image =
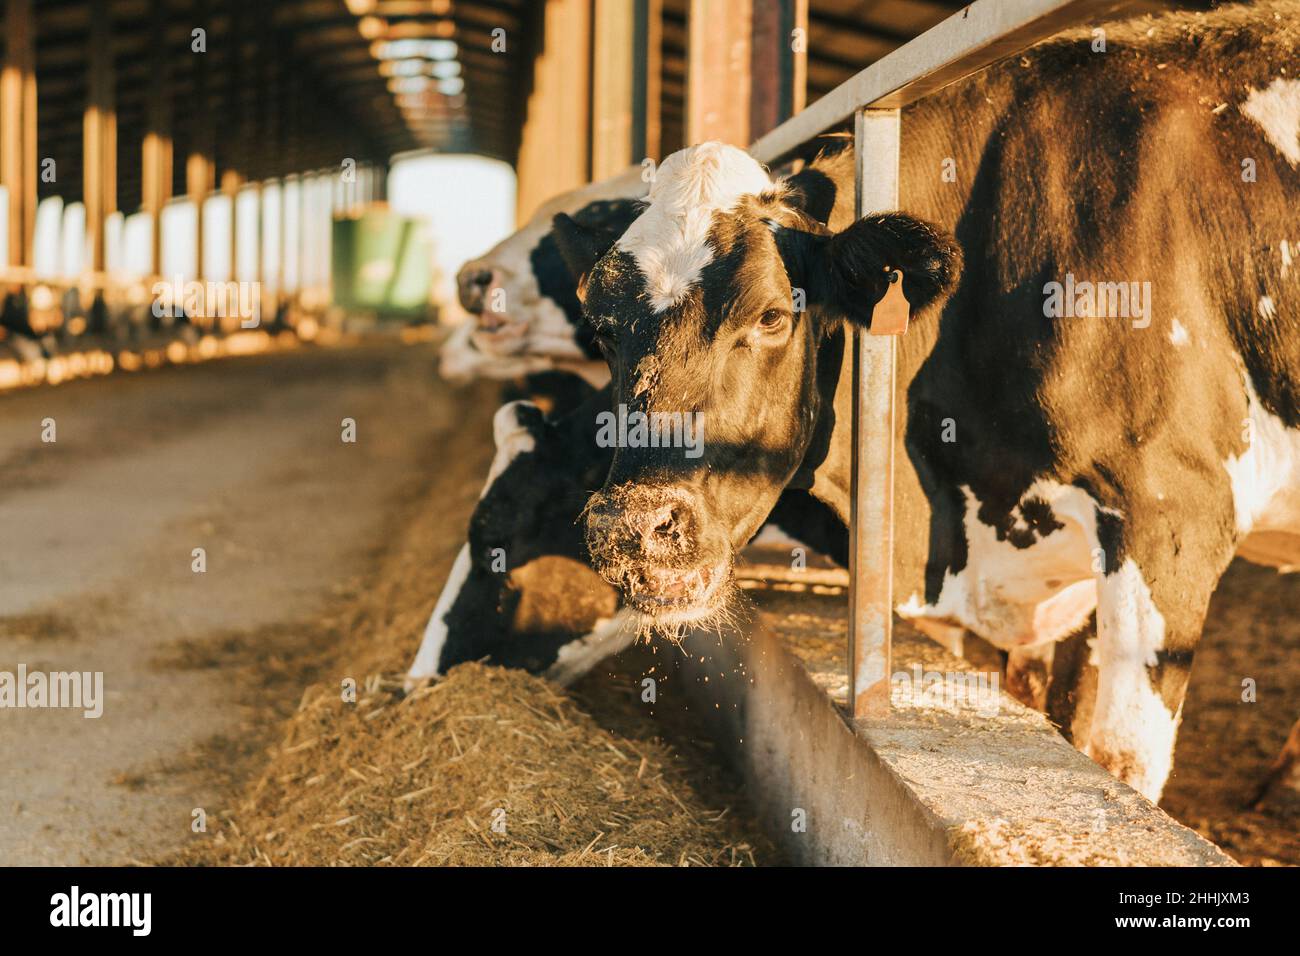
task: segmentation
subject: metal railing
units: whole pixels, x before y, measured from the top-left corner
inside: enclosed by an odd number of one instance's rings
[[[814,138],[854,118],[857,216],[897,209],[899,198],[900,109],[1068,27],[1114,15],[1135,5],[1131,0],[978,0],[868,67],[751,145],[751,155],[773,167]],[[854,718],[881,713],[888,710],[892,648],[896,336],[854,332],[853,424],[850,537],[849,706]]]

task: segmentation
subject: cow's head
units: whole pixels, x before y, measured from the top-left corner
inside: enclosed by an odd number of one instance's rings
[[[437,656],[430,663],[441,673],[460,662],[479,659],[540,672],[553,665],[566,647],[593,631],[601,621],[613,617],[618,607],[617,594],[589,568],[578,517],[592,488],[598,486],[608,466],[609,454],[591,445],[589,431],[571,429],[564,419],[546,419],[536,405],[523,400],[503,405],[494,418],[496,454],[480,500],[471,517],[467,545],[430,625],[439,630]],[[584,422],[594,413],[588,402],[582,406]]]
[[[889,286],[890,270],[902,270],[902,289],[914,312],[932,306],[953,287],[960,269],[960,253],[951,237],[903,213],[869,216],[834,234],[804,211],[797,191],[773,182],[763,168],[741,149],[710,142],[675,153],[662,163],[644,211],[612,246],[568,217],[556,216],[561,251],[577,276],[584,314],[611,369],[615,420],[617,447],[604,488],[588,502],[585,531],[595,569],[622,589],[649,627],[663,632],[706,621],[727,608],[733,554],[754,534],[806,456],[823,410],[817,379],[817,353],[828,332],[845,322],[865,324]],[[663,434],[679,418],[703,429],[702,441],[695,446]],[[648,416],[646,431],[660,439],[644,441],[634,431],[637,412]]]
[[[580,362],[599,357],[581,320],[581,308],[574,292],[574,280],[560,254],[552,230],[553,210],[537,217],[482,256],[463,264],[457,275],[458,297],[463,308],[471,315],[470,321],[449,340],[442,353],[443,376],[457,380],[480,375],[506,377],[551,367],[554,362]],[[636,217],[640,203],[630,199],[601,199],[584,202],[580,191],[562,198],[573,210],[573,219],[610,244]]]

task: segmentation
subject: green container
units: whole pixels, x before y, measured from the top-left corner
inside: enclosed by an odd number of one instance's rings
[[[432,310],[433,245],[427,224],[418,219],[398,215],[383,207],[371,207],[358,218],[334,219],[332,231],[332,277],[334,302],[344,309],[375,312],[382,317],[409,319],[425,317]]]

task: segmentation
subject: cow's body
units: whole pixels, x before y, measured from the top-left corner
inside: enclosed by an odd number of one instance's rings
[[[1059,641],[1097,615],[1097,697],[1084,749],[1116,775],[1157,800],[1167,776],[1191,660],[1212,591],[1234,552],[1284,568],[1300,565],[1300,83],[1292,71],[1300,46],[1300,4],[1289,1],[1109,28],[1107,53],[1093,53],[1090,34],[1061,38],[911,108],[903,118],[903,208],[952,232],[967,256],[963,281],[899,341],[895,584],[899,612],[925,626],[967,628],[1009,651]],[[704,411],[735,447],[713,448],[695,468],[620,450],[587,524],[597,569],[626,588],[692,587],[701,605],[713,599],[720,534],[736,549],[752,533],[750,513],[781,488],[806,488],[848,521],[850,388],[843,324],[794,318],[790,346],[816,350],[803,364],[764,346],[739,359],[718,338],[741,334],[754,282],[798,287],[795,266],[857,277],[906,260],[906,238],[882,234],[816,249],[889,249],[897,255],[848,268],[789,256],[782,198],[766,195],[756,163],[702,146],[665,163],[645,214],[590,273],[589,317],[610,331],[616,401]],[[1068,276],[1084,283],[1151,283],[1145,315],[1070,318],[1045,315],[1051,284]],[[750,368],[769,390],[756,432],[734,419]],[[713,218],[698,226],[655,207],[689,192]],[[860,303],[840,309],[849,322],[863,322],[882,293],[863,279]],[[793,441],[804,459],[782,485],[782,456]],[[778,376],[798,365],[788,395]],[[815,411],[812,434],[796,419]],[[744,447],[764,463],[745,467]]]

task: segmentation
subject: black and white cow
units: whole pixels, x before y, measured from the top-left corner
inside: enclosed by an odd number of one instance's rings
[[[589,388],[588,399],[549,419],[530,401],[503,404],[494,417],[495,458],[469,525],[468,540],[459,553],[427,625],[419,650],[407,676],[408,687],[462,662],[483,659],[506,666],[522,667],[565,684],[633,640],[617,591],[591,570],[579,518],[592,491],[603,483],[613,451],[597,446],[591,424],[599,408],[608,407],[609,393]]]
[[[1167,779],[1191,661],[1211,594],[1234,553],[1288,568],[1300,564],[1300,81],[1300,2],[1282,0],[1108,27],[1106,52],[1093,52],[1091,32],[1067,34],[909,108],[903,120],[902,207],[910,211],[821,226],[800,191],[777,183],[741,149],[713,143],[685,149],[662,163],[644,211],[614,245],[558,216],[565,257],[581,277],[583,308],[613,375],[613,403],[638,411],[704,415],[704,455],[688,459],[679,448],[618,448],[605,483],[585,512],[593,566],[652,624],[670,628],[704,619],[726,600],[731,561],[785,489],[806,488],[848,522],[850,391],[845,331],[867,322],[898,268],[914,325],[899,342],[895,583],[901,615],[964,627],[1007,650],[1058,641],[1096,613],[1098,686],[1085,752],[1154,801]]]
[[[591,494],[604,483],[614,449],[595,442],[597,413],[610,405],[610,390],[586,387],[586,395],[545,416],[535,402],[515,401],[503,405],[494,416],[495,455],[479,501],[470,519],[467,542],[458,554],[434,608],[406,680],[408,689],[463,662],[481,660],[538,673],[566,685],[637,638],[619,592],[592,570],[580,518]],[[767,539],[809,546],[843,563],[846,559],[833,515],[806,494],[791,492],[781,496],[763,528]],[[582,387],[571,382],[569,398]]]
[[[637,168],[617,177],[571,190],[546,202],[526,225],[480,256],[465,263],[457,273],[458,299],[472,320],[458,325],[441,350],[441,375],[454,381],[480,377],[507,379],[544,370],[563,369],[580,375],[599,388],[608,380],[608,370],[593,341],[591,328],[583,321],[572,274],[566,266],[555,242],[553,218],[562,212],[613,242],[637,217],[653,171]],[[813,161],[825,143],[844,138],[834,134],[820,138],[793,158],[802,162]]]
[[[647,186],[639,175],[630,173],[615,179],[584,186],[546,202],[527,224],[481,256],[462,265],[457,276],[459,302],[472,318],[455,329],[441,350],[440,371],[445,378],[458,381],[477,377],[506,378],[559,367],[593,378],[597,388],[605,382],[607,373],[583,323],[572,277],[555,245],[552,221],[557,212],[571,214],[576,221],[613,241],[634,219]]]

